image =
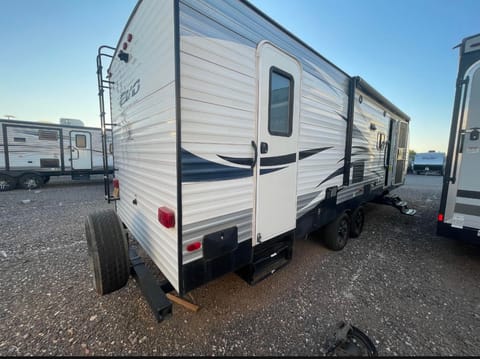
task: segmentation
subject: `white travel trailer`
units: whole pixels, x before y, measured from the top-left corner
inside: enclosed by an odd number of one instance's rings
[[[104,174],[102,143],[102,130],[98,128],[57,124],[0,119],[0,191],[10,190],[18,186],[26,189],[39,187],[50,180],[50,176],[71,175],[72,179],[89,179],[91,174]],[[111,135],[109,130],[107,143],[111,143]]]
[[[459,46],[460,55],[455,100],[454,105],[442,195],[438,217],[437,234],[475,242],[479,244],[480,238],[480,106],[480,33],[464,39]]]
[[[413,173],[418,174],[437,173],[443,176],[444,175],[445,163],[446,158],[445,153],[441,152],[430,151],[425,153],[416,153],[412,165],[412,169]]]
[[[349,236],[359,236],[363,225],[363,204],[386,195],[388,191],[403,184],[407,165],[409,117],[359,77],[351,77],[246,1],[202,1],[196,0],[138,1],[116,48],[101,47],[97,58],[101,109],[103,114],[103,88],[110,87],[115,172],[114,195],[106,194],[116,205],[116,211],[91,213],[86,220],[87,239],[94,266],[97,291],[102,294],[122,287],[128,279],[128,255],[122,232],[121,222],[146,251],[174,289],[181,295],[228,272],[238,272],[252,284],[287,263],[292,256],[293,240],[320,229],[327,245],[336,250],[343,248]],[[105,81],[101,76],[103,56],[112,57]],[[394,201],[407,213],[405,202]]]

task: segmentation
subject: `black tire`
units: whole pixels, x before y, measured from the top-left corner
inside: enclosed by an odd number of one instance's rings
[[[45,184],[49,182],[50,178],[50,176],[43,176],[43,183]]]
[[[43,177],[37,174],[33,173],[26,173],[19,177],[18,182],[18,184],[21,188],[26,189],[34,189],[42,186],[43,184]]]
[[[94,285],[97,292],[102,295],[110,293],[123,287],[128,282],[129,276],[129,271],[128,246],[125,233],[120,220],[115,212],[110,209],[98,211],[88,215],[85,222],[85,228],[91,267],[94,274]]]
[[[6,191],[13,190],[16,186],[17,181],[16,180],[15,178],[5,174],[0,174],[0,191]]]
[[[350,237],[355,238],[359,237],[363,229],[365,217],[364,210],[362,206],[358,207],[353,211],[351,215],[350,232]]]
[[[324,227],[323,233],[324,241],[325,245],[330,249],[336,251],[343,249],[348,241],[350,229],[350,219],[348,214],[345,212],[339,216],[332,222]]]

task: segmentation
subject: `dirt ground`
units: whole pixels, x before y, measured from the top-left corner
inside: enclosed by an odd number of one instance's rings
[[[332,326],[342,319],[362,329],[374,342],[380,355],[479,355],[480,339],[475,333],[480,326],[480,247],[435,236],[441,186],[441,177],[408,175],[406,185],[395,191],[419,212],[415,217],[408,217],[391,207],[374,204],[367,205],[365,229],[359,238],[350,240],[345,249],[337,253],[326,249],[318,237],[295,241],[293,262],[255,286],[250,286],[234,274],[229,274],[192,292],[190,299],[202,307],[196,314],[174,304],[172,317],[158,325],[134,280],[130,280],[127,287],[100,298],[93,289],[84,230],[84,219],[91,210],[109,207],[103,199],[103,183],[98,181],[74,183],[68,180],[54,180],[39,191],[16,190],[0,194],[0,355],[297,355],[312,356],[322,355],[322,348]]]

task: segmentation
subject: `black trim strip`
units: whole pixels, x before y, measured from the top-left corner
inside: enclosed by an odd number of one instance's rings
[[[177,224],[177,244],[178,276],[179,295],[181,296],[185,294],[185,287],[183,275],[183,231],[182,227],[183,219],[182,196],[182,184],[183,176],[182,172],[183,168],[182,158],[181,135],[181,105],[180,62],[180,28],[179,5],[179,1],[175,0],[173,5],[174,7],[173,11],[174,41],[175,71],[175,81],[176,115],[176,154],[177,166],[176,170],[177,174],[177,216],[176,220]],[[119,47],[120,41],[122,37],[139,6],[141,1],[139,1],[128,21],[123,33],[122,34],[117,45],[117,50]]]
[[[252,168],[242,168],[220,164],[200,157],[182,148],[180,149],[181,157],[181,162],[182,182],[190,182],[213,181],[235,179],[252,176],[253,172]]]
[[[476,199],[480,199],[480,191],[459,190],[458,190],[457,192],[457,196],[460,197]]]
[[[350,172],[352,152],[352,147],[354,127],[354,117],[355,95],[355,91],[357,84],[358,78],[355,77],[350,79],[349,88],[349,94],[347,116],[345,119],[347,123],[346,132],[345,153],[345,157],[343,172],[343,185],[348,186],[350,182]]]
[[[332,148],[334,147],[332,146],[327,147],[317,148],[305,150],[299,152],[299,160],[301,160],[307,158],[316,154]]]
[[[322,184],[331,179],[340,175],[343,175],[344,171],[344,167],[340,167],[331,174],[328,176],[315,187],[319,187]]]
[[[283,165],[291,163],[296,162],[296,153],[292,153],[292,154],[285,155],[272,157],[266,157],[260,158],[260,165],[263,166],[270,166]]]
[[[8,149],[8,137],[6,131],[7,127],[6,124],[2,124],[3,138],[4,149],[5,163],[5,170],[10,170],[9,160]]]
[[[274,168],[264,169],[260,169],[260,175],[262,175],[278,171],[279,170],[281,170],[287,167],[288,166],[283,166],[285,167]]]
[[[460,203],[456,203],[454,212],[459,213],[475,216],[480,216],[480,206],[465,204]]]
[[[253,159],[251,158],[237,158],[219,155],[217,155],[218,157],[227,161],[233,163],[241,165],[252,166],[253,163]]]

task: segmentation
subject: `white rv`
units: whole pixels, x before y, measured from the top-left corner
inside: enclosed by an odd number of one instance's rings
[[[286,263],[292,256],[293,240],[321,228],[326,244],[337,251],[344,246],[349,236],[359,236],[364,218],[362,205],[403,184],[407,165],[409,117],[359,77],[351,77],[246,1],[204,1],[196,0],[148,1],[138,2],[113,52],[104,83],[110,87],[115,173],[114,183],[116,211],[93,213],[87,219],[87,236],[94,265],[97,290],[103,294],[123,286],[128,278],[127,252],[121,234],[121,222],[145,250],[180,295],[228,272],[237,271],[252,283]],[[107,56],[106,47],[101,47],[99,57]],[[102,229],[115,228],[114,234]],[[104,255],[99,248],[109,248]]]
[[[50,176],[71,175],[72,179],[88,179],[91,174],[104,174],[102,143],[102,129],[80,126],[77,120],[77,126],[64,124],[66,119],[61,119],[60,124],[56,124],[0,119],[0,191],[11,190],[18,186],[26,189],[39,187],[50,180]],[[111,134],[107,133],[109,138],[107,142],[111,143]],[[71,124],[73,119],[68,119]]]
[[[412,170],[414,174],[418,174],[437,173],[443,176],[444,175],[445,163],[446,158],[445,153],[441,152],[430,151],[425,153],[416,153],[412,165]]]
[[[478,243],[480,239],[480,33],[464,39],[459,46],[460,54],[456,91],[445,172],[442,195],[438,217],[437,233],[444,236],[453,237]]]

